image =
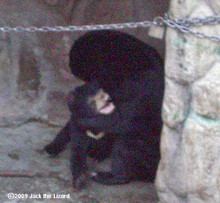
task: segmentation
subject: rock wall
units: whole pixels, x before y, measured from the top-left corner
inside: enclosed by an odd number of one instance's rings
[[[156,185],[161,203],[201,203],[205,202],[210,203],[220,203],[220,102],[220,44],[206,39],[201,39],[188,34],[183,34],[174,30],[168,29],[166,37],[166,87],[163,108],[163,117],[164,123],[161,141],[161,152],[162,156],[157,175]],[[197,17],[211,16],[219,14],[220,8],[218,1],[210,0],[187,0],[181,1],[175,0],[171,0],[170,13],[172,18]],[[220,25],[214,26],[206,26],[194,28],[193,29],[207,34],[220,36]]]
[[[0,74],[0,126],[8,127],[12,125],[27,122],[32,119],[40,119],[49,120],[53,123],[59,123],[62,118],[62,112],[52,110],[66,108],[63,99],[67,90],[71,88],[73,79],[70,75],[66,77],[68,70],[67,50],[65,46],[65,40],[62,33],[14,33],[10,32],[6,33],[0,32],[0,38],[1,42],[0,49],[0,59],[1,63]],[[13,27],[22,26],[26,27],[35,26],[39,27],[44,26],[66,25],[65,21],[60,14],[49,9],[45,5],[32,1],[25,1],[21,2],[14,0],[4,0],[0,2],[0,14],[1,20],[0,27],[9,26]]]
[[[73,41],[86,32],[61,33],[55,33],[51,32],[43,33],[25,33],[27,32],[17,33],[8,32],[6,33],[0,32],[0,60],[1,64],[0,73],[0,127],[9,127],[15,125],[20,125],[32,121],[39,121],[54,125],[63,125],[69,117],[68,111],[65,100],[67,92],[79,85],[79,81],[71,75],[68,65],[69,61],[68,54]],[[56,26],[96,24],[115,23],[135,21],[140,21],[153,18],[153,16],[163,15],[167,7],[167,2],[155,4],[160,0],[146,2],[141,0],[136,5],[134,0],[125,1],[123,0],[118,1],[64,0],[39,0],[31,1],[25,0],[21,2],[14,0],[2,0],[0,3],[0,16],[1,18],[0,27],[8,26],[15,27],[19,26],[28,27],[34,26],[38,27],[47,26]],[[143,29],[123,30],[129,32],[138,37],[153,44],[163,54],[163,48],[161,41],[153,38],[147,37],[147,29]]]

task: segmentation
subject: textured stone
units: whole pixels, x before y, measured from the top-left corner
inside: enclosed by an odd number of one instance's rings
[[[62,33],[10,33],[0,34],[1,45],[0,54],[1,67],[0,74],[1,83],[0,86],[0,126],[8,126],[25,122],[31,119],[46,119],[46,121],[58,124],[64,123],[66,121],[68,114],[60,114],[57,112],[57,117],[50,117],[56,112],[57,106],[61,106],[66,109],[64,102],[58,99],[55,105],[48,100],[50,94],[55,91],[59,91],[61,95],[73,88],[73,79],[68,68],[68,51],[65,46],[65,42]],[[40,4],[35,1],[26,1],[22,4],[14,0],[9,1],[0,1],[0,8],[1,26],[21,26],[25,27],[36,26],[40,27],[44,26],[65,25],[65,22],[61,15],[48,9],[47,7]],[[59,57],[64,55],[66,52],[66,57]],[[68,73],[65,75],[62,73],[64,72]],[[49,104],[51,108],[47,108]]]
[[[205,77],[198,80],[193,84],[192,89],[192,96],[193,94],[192,101],[192,108],[200,115],[204,117],[213,119],[220,118],[220,79],[219,81],[220,75],[220,63],[216,63],[206,75]]]
[[[184,202],[189,202],[187,199],[191,201],[197,196],[205,202],[209,201],[212,199],[217,200],[215,196],[216,192],[217,192],[215,184],[220,179],[219,174],[215,174],[219,169],[218,161],[220,153],[220,138],[219,134],[220,124],[218,121],[213,121],[207,120],[195,115],[190,115],[185,123],[184,129],[182,129],[182,138],[178,137],[178,133],[165,127],[162,134],[161,145],[161,152],[163,156],[159,166],[157,180],[156,184],[161,196],[167,196],[167,193],[173,193],[179,197],[180,203],[183,199],[183,195],[186,197]],[[169,185],[168,190],[166,185]],[[189,192],[191,196],[188,197]],[[160,202],[166,202],[165,200]]]
[[[201,77],[205,75],[215,61],[215,56],[217,57],[219,54],[219,47],[218,43],[213,42],[209,40],[205,39],[202,40],[191,35],[178,32],[172,29],[168,29],[167,36],[167,50],[169,50],[165,56],[173,60],[167,60],[166,65],[166,73],[170,78],[174,78],[177,82],[190,83]],[[181,9],[180,13],[182,13],[183,7],[188,7],[187,4],[193,7],[187,10],[191,10],[188,17],[198,17],[211,16],[215,14],[211,9],[207,7],[206,3],[201,2],[195,6],[196,1],[192,2],[185,1],[185,3],[181,3],[178,7],[176,1],[173,1],[175,5],[173,9],[174,18],[181,17],[179,13],[176,12],[176,10],[180,9],[180,5],[181,5]],[[206,26],[204,26],[197,28],[192,28],[193,30],[201,32],[210,35],[218,35],[219,26],[212,26],[212,29]],[[184,10],[185,14],[187,12]]]
[[[169,195],[165,193],[167,193],[171,192],[167,186],[167,179],[168,181],[170,175],[169,170],[171,164],[175,158],[176,156],[176,150],[177,152],[179,145],[180,147],[180,138],[178,135],[178,131],[172,129],[164,125],[162,130],[161,137],[161,143],[160,147],[162,156],[163,154],[163,158],[160,162],[158,169],[156,183],[157,190],[160,191],[159,196],[161,192],[162,193],[166,196]]]
[[[162,115],[164,123],[170,127],[172,128],[176,127],[182,123],[186,117],[188,112],[190,98],[189,95],[189,87],[186,85],[179,84],[174,81],[173,81],[168,78],[166,78],[165,83],[166,88],[164,98],[163,111]]]
[[[215,0],[208,0],[210,1],[209,5],[213,11],[214,11],[216,15],[220,13],[220,2]]]
[[[220,203],[220,166],[219,162],[220,150],[220,70],[220,58],[219,43],[213,42],[207,39],[199,38],[189,34],[184,34],[174,30],[168,29],[166,40],[167,40],[166,67],[166,87],[163,108],[163,115],[164,125],[161,140],[161,158],[157,173],[156,185],[161,203],[207,203],[211,202],[216,203]],[[171,5],[170,12],[173,18],[186,17],[201,17],[214,15],[219,8],[219,3],[213,1],[197,0],[193,1],[189,0],[182,1],[172,0]],[[219,25],[215,26],[210,26],[192,27],[192,29],[206,34],[220,36]],[[181,112],[177,118],[175,112]]]

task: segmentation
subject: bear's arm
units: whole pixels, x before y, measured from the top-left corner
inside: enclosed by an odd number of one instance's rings
[[[125,102],[118,107],[115,107],[118,109],[113,114],[109,115],[104,115],[100,114],[96,116],[92,117],[79,117],[74,119],[76,122],[76,126],[77,126],[84,129],[93,129],[107,133],[114,134],[123,134],[127,133],[132,132],[136,129],[133,128],[137,126],[135,124],[134,126],[135,119],[142,114],[143,114],[143,108],[142,102],[140,98],[136,98],[135,100]]]
[[[114,134],[117,133],[125,133],[132,132],[132,123],[131,121],[127,119],[125,120],[120,117],[122,116],[117,115],[111,116],[99,115],[99,116],[91,118],[78,118],[76,122],[76,125],[81,128],[86,129],[94,129],[102,132]]]

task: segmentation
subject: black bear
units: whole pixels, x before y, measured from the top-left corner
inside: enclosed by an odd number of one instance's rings
[[[67,123],[63,129],[59,132],[54,140],[43,149],[53,157],[57,155],[64,150],[67,144],[72,140],[72,162],[71,160],[73,171],[76,167],[74,163],[81,162],[80,166],[84,169],[88,168],[82,164],[86,163],[86,156],[88,155],[94,158],[98,161],[102,161],[103,160],[111,155],[112,147],[115,138],[112,134],[110,135],[92,128],[79,128],[76,124],[78,119],[83,118],[90,118],[95,117],[100,114],[107,116],[117,112],[113,103],[109,95],[101,88],[97,82],[88,83],[77,88],[69,93],[67,99],[69,109],[71,112],[71,119]],[[82,172],[87,172],[84,170],[78,170],[79,174],[77,176],[77,172],[73,172],[73,176],[77,178],[73,180],[73,184],[75,188],[79,188],[86,184],[85,174]],[[83,142],[80,147],[82,147],[86,150],[81,150],[75,151],[74,149],[78,147],[76,140],[76,136],[79,142]],[[74,135],[72,132],[72,128],[74,128]]]
[[[109,95],[101,88],[97,82],[88,83],[79,87],[72,91],[68,94],[67,101],[69,109],[72,114],[71,118],[72,120],[68,121],[64,128],[57,135],[53,142],[46,146],[45,149],[52,157],[57,156],[60,152],[64,150],[66,146],[71,140],[71,136],[70,132],[71,130],[71,126],[77,122],[72,122],[73,118],[76,119],[82,118],[84,117],[89,118],[97,116],[98,114],[109,115],[115,111],[115,107]],[[111,146],[112,141],[111,143],[110,139],[113,140],[113,136],[109,139],[102,139],[101,146],[97,143],[95,143],[95,149],[91,148],[90,143],[88,143],[88,155],[94,157],[94,153],[96,154],[95,158],[100,161],[106,158],[105,157],[110,154],[106,152],[108,147],[107,146]],[[104,137],[107,137],[104,132],[97,132],[92,129],[77,129],[82,131],[82,133],[93,139],[98,140]],[[101,155],[106,154],[106,156]],[[73,139],[74,141],[74,134]],[[105,140],[105,142],[102,141]]]
[[[158,53],[150,46],[127,34],[117,31],[103,30],[105,31],[93,31],[86,34],[77,40],[73,45],[70,52],[70,66],[72,73],[88,83],[98,81],[100,85],[110,96],[116,109],[114,113],[106,115],[98,114],[96,116],[73,117],[67,125],[71,135],[71,140],[72,153],[71,158],[73,181],[73,185],[80,180],[80,176],[86,169],[85,158],[81,156],[86,153],[86,140],[89,136],[82,136],[77,129],[92,129],[96,132],[103,132],[115,137],[112,148],[111,156],[112,160],[112,169],[111,173],[99,173],[92,179],[98,182],[105,184],[120,184],[127,183],[132,179],[144,179],[148,181],[153,181],[155,177],[160,155],[159,149],[160,133],[162,125],[161,114],[161,110],[164,88],[164,75],[163,62]],[[59,134],[65,134],[65,127]],[[55,150],[57,152],[63,148],[61,143],[60,148]]]

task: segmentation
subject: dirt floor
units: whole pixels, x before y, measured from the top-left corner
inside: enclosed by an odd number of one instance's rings
[[[121,186],[105,186],[89,181],[87,188],[79,192],[72,191],[70,187],[71,181],[70,183],[71,177],[69,167],[69,151],[68,149],[58,157],[52,159],[45,154],[40,153],[39,150],[52,140],[60,128],[50,127],[44,124],[36,123],[29,123],[18,127],[0,128],[1,141],[0,146],[0,202],[6,203],[11,202],[15,203],[19,202],[59,202],[88,203],[155,203],[159,201],[153,184],[149,184],[144,182],[133,182],[129,184]],[[97,167],[107,168],[109,167],[109,160]],[[13,175],[19,177],[8,177]]]

